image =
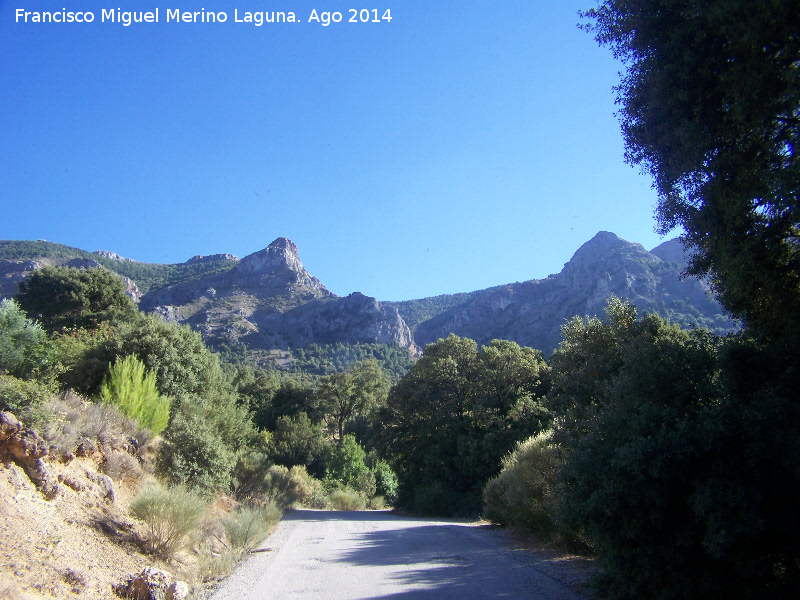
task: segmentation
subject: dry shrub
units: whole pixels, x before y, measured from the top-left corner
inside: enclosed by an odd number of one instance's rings
[[[101,466],[103,472],[114,480],[118,481],[139,482],[145,474],[140,463],[136,458],[125,452],[110,452]]]
[[[550,537],[554,531],[554,497],[553,492],[556,473],[556,457],[555,450],[551,440],[553,431],[546,431],[520,442],[512,453],[503,459],[501,473],[486,484],[483,495],[484,503],[484,517],[493,522],[519,526],[533,531],[545,537]]]
[[[128,437],[136,439],[140,448],[152,437],[147,430],[140,428],[136,422],[126,417],[116,408],[94,403],[69,390],[64,393],[47,401],[33,415],[33,421],[43,438],[60,452],[69,452],[75,449],[82,438],[109,444],[117,438]]]
[[[366,502],[363,496],[357,492],[349,488],[334,490],[329,497],[329,503],[334,510],[351,511],[363,510],[366,506]]]
[[[242,506],[228,518],[222,521],[228,539],[232,548],[248,550],[259,544],[268,534],[272,528],[281,518],[282,513],[274,501],[268,500],[261,505]]]
[[[205,503],[200,497],[181,486],[166,489],[155,485],[146,488],[131,502],[130,509],[132,515],[146,524],[148,535],[146,542],[148,551],[168,560],[172,558],[184,547],[186,536],[196,528],[206,507]]]

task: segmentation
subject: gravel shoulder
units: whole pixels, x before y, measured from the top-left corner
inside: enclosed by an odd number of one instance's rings
[[[512,598],[516,599],[583,600],[590,598],[585,589],[589,568],[586,564],[551,551],[532,549],[516,542],[507,532],[493,527],[453,521],[406,517],[380,511],[349,512],[298,510],[286,515],[274,533],[211,596],[212,600],[270,600],[287,598],[333,600],[381,599],[458,600]]]

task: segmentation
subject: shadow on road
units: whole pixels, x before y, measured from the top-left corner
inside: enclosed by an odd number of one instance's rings
[[[365,521],[396,521],[396,527],[355,534],[355,547],[346,551],[336,560],[350,567],[387,567],[397,584],[408,587],[408,591],[373,597],[374,599],[467,600],[482,598],[496,600],[506,599],[577,600],[579,595],[531,569],[530,565],[516,558],[511,551],[501,548],[488,537],[477,535],[473,528],[454,522],[427,520],[398,516],[389,512],[354,512],[302,511],[288,514],[287,519]]]

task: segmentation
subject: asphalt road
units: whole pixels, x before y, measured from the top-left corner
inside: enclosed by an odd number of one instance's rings
[[[346,512],[299,510],[287,514],[274,532],[261,547],[272,550],[252,554],[214,593],[211,600],[271,600],[275,599],[342,600],[375,599],[420,600],[524,599],[549,600],[584,600],[581,596],[553,579],[503,542],[504,537],[486,528],[454,522],[396,516],[387,512]]]

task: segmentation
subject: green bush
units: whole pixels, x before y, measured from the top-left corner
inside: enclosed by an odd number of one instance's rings
[[[277,419],[275,431],[271,435],[269,446],[270,454],[275,463],[290,467],[297,465],[303,465],[316,475],[323,475],[325,468],[325,455],[329,444],[322,431],[321,425],[314,425],[306,414],[302,412],[297,415],[291,416],[282,416]]]
[[[133,516],[145,523],[148,535],[146,542],[148,552],[170,560],[183,548],[186,536],[197,527],[206,506],[201,498],[181,486],[165,489],[158,486],[150,486],[141,491],[130,505],[130,511]]]
[[[23,413],[29,409],[42,405],[53,393],[49,386],[36,380],[26,381],[13,376],[0,374],[0,410],[12,412],[20,419],[24,418]]]
[[[548,538],[554,533],[554,491],[557,463],[555,449],[552,445],[552,430],[533,436],[518,444],[512,453],[503,459],[501,473],[489,481],[484,489],[484,518],[500,524],[520,526],[533,531],[544,538]]]
[[[345,435],[341,442],[331,448],[327,462],[327,478],[359,490],[359,482],[363,485],[367,485],[367,475],[369,471],[365,463],[366,453],[352,435]],[[375,479],[373,475],[371,487],[374,496]]]
[[[387,462],[381,460],[377,460],[372,471],[374,473],[376,488],[375,494],[384,498],[385,502],[392,505],[397,501],[398,485],[398,481],[396,475]]]
[[[135,420],[143,426],[149,428],[156,436],[164,430],[169,420],[170,399],[160,395],[157,389],[155,376],[153,372],[146,372],[144,364],[134,356],[130,355],[118,361],[111,368],[101,388],[101,396],[104,403],[114,405],[127,416]]]
[[[237,405],[234,397],[221,396],[213,400],[190,396],[182,399],[169,426],[164,435],[165,441],[158,458],[157,465],[158,471],[171,482],[184,484],[190,487],[210,493],[230,489],[232,472],[237,462],[237,452],[249,446],[255,435],[245,409]]]
[[[4,299],[0,302],[0,372],[5,371],[16,376],[23,377],[29,374],[38,367],[42,367],[47,361],[46,334],[39,324],[27,319],[25,313],[14,300]]]

